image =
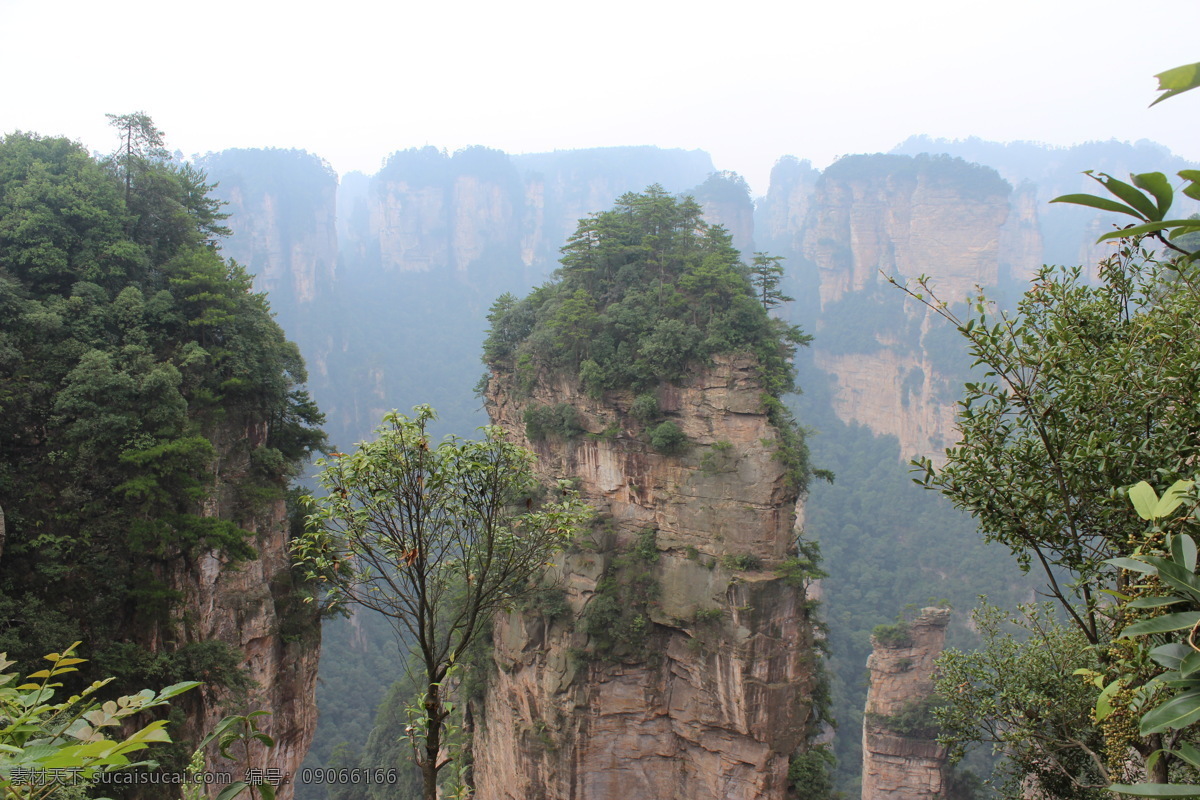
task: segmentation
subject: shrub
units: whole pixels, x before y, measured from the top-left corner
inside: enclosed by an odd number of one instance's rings
[[[799,800],[825,800],[833,795],[833,781],[832,772],[836,762],[828,744],[811,745],[806,751],[794,754],[789,761],[788,780],[795,792],[795,797]]]
[[[912,641],[908,624],[902,620],[892,624],[882,624],[875,627],[872,632],[872,637],[875,641],[884,646],[896,648],[910,646]]]
[[[681,428],[675,422],[667,421],[655,427],[650,434],[650,444],[663,455],[675,455],[686,449],[687,439]]]
[[[912,738],[936,739],[940,731],[934,713],[940,704],[940,699],[935,694],[906,703],[899,711],[891,715],[868,714],[869,721],[884,728],[897,735]]]
[[[701,470],[705,473],[711,475],[719,473],[732,471],[736,466],[732,443],[727,440],[719,440],[710,446],[706,452],[701,456],[700,463]]]
[[[553,621],[570,615],[571,608],[567,600],[565,591],[561,586],[552,585],[540,587],[526,598],[522,605],[522,610],[538,612],[548,621]]]
[[[575,438],[585,430],[580,423],[578,411],[568,403],[559,403],[553,406],[532,404],[525,409],[524,416],[527,437],[532,441],[542,441],[552,436],[567,440]]]
[[[722,565],[728,569],[742,571],[756,571],[762,569],[762,563],[760,558],[756,555],[747,553],[741,554],[727,554],[722,557]]]
[[[647,564],[656,563],[659,559],[660,554],[657,545],[657,531],[653,528],[646,528],[641,531],[632,549],[632,556]]]
[[[653,394],[645,393],[637,396],[630,407],[630,414],[636,419],[644,424],[648,424],[659,415],[660,411],[658,402],[656,398]]]
[[[579,629],[589,636],[589,649],[596,656],[612,660],[644,661],[650,658],[649,638],[654,628],[647,611],[661,594],[661,588],[653,574],[651,566],[659,560],[655,529],[649,528],[643,530],[636,541],[617,555],[598,583],[594,594],[581,615]]]
[[[789,585],[798,588],[806,588],[811,581],[824,578],[828,575],[818,566],[820,559],[819,546],[817,542],[800,542],[798,555],[784,560],[776,567],[776,575]]]
[[[144,711],[167,704],[170,699],[201,684],[193,681],[179,682],[157,693],[146,690],[101,704],[95,693],[113,679],[97,681],[79,693],[57,703],[52,702],[61,675],[78,671],[77,665],[85,661],[74,656],[78,641],[62,652],[44,656],[50,667],[30,674],[22,684],[15,673],[0,674],[0,715],[5,718],[6,728],[0,732],[0,748],[4,749],[5,772],[25,770],[35,788],[27,795],[15,787],[28,784],[16,778],[3,780],[6,797],[45,797],[57,792],[60,781],[69,785],[79,779],[88,781],[97,773],[144,765],[152,762],[131,760],[129,756],[155,744],[171,744],[165,719],[151,721],[136,730],[133,719]],[[0,653],[0,671],[16,664]]]

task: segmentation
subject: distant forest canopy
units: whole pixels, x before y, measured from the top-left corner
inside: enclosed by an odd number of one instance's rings
[[[190,679],[202,680],[213,689],[246,690],[242,653],[229,643],[196,640],[172,576],[188,570],[198,556],[215,550],[232,562],[257,559],[255,529],[284,498],[288,486],[323,440],[320,413],[303,388],[307,373],[297,348],[273,320],[266,296],[253,292],[251,275],[215,249],[226,222],[203,171],[168,158],[149,119],[131,115],[123,149],[99,161],[70,140],[17,133],[0,139],[0,502],[6,522],[0,544],[0,651],[29,665],[79,639],[85,642],[84,678],[117,677],[110,689],[118,694]],[[296,637],[316,633],[316,618],[301,613],[291,618]],[[286,568],[273,588],[282,604],[296,595]]]

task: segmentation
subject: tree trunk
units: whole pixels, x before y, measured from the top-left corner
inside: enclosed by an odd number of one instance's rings
[[[423,777],[423,800],[437,800],[437,786],[439,753],[441,748],[440,741],[442,721],[442,704],[439,684],[431,682],[428,687],[424,708],[427,722],[424,760],[421,765]]]
[[[1169,783],[1169,767],[1170,756],[1165,753],[1156,760],[1153,766],[1148,772],[1148,781],[1151,783],[1160,783],[1164,784]],[[1153,748],[1153,752],[1163,748],[1163,738],[1162,734],[1154,734],[1148,738]]]

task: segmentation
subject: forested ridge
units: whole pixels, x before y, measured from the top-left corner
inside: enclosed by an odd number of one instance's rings
[[[85,641],[82,678],[115,676],[114,692],[195,679],[214,689],[245,690],[241,653],[227,643],[197,640],[173,576],[195,569],[199,558],[215,551],[227,565],[257,558],[255,538],[322,437],[320,414],[304,390],[305,366],[242,267],[222,257],[217,244],[228,231],[202,171],[170,159],[150,118],[135,114],[114,118],[121,146],[110,158],[96,159],[72,141],[16,132],[0,140],[0,501],[5,523],[0,541],[0,650],[26,664],[79,640]],[[297,602],[300,589],[287,570],[274,578],[273,595],[291,638],[315,635],[315,620]]]

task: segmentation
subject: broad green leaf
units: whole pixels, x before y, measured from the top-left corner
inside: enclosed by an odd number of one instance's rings
[[[1157,569],[1144,562],[1135,559],[1123,557],[1104,560],[1104,563],[1112,565],[1119,568],[1144,574],[1155,574]]]
[[[1200,63],[1195,63],[1172,68],[1156,75],[1159,81],[1158,91],[1165,92],[1151,103],[1150,108],[1164,100],[1200,86]]]
[[[227,787],[217,796],[216,800],[232,800],[239,795],[242,791],[248,787],[248,784],[243,781],[236,781]]]
[[[1071,194],[1058,197],[1049,202],[1053,203],[1060,202],[1086,206],[1102,210],[1131,215],[1139,219],[1146,218],[1130,207],[1109,199],[1087,194]]]
[[[1152,520],[1155,508],[1158,502],[1158,497],[1152,486],[1147,481],[1142,481],[1128,488],[1128,496],[1139,516],[1145,520]]]
[[[1178,670],[1183,659],[1193,651],[1185,643],[1173,642],[1152,649],[1149,654],[1151,659],[1156,663],[1170,670]]]
[[[1145,223],[1140,225],[1135,225],[1106,233],[1097,239],[1098,242],[1120,238],[1129,238],[1135,236],[1179,227],[1187,224],[1187,220],[1168,220]]]
[[[1135,186],[1152,194],[1155,198],[1160,218],[1164,216],[1171,206],[1173,201],[1173,190],[1168,179],[1163,173],[1157,172],[1134,174],[1131,177]]]
[[[1172,596],[1156,596],[1152,597],[1141,597],[1136,599],[1129,604],[1129,608],[1155,608],[1167,606],[1185,602],[1187,598]]]
[[[1183,728],[1200,719],[1200,690],[1195,690],[1174,697],[1143,715],[1139,727],[1140,735],[1145,736],[1166,730]]]
[[[1184,658],[1179,668],[1180,676],[1185,679],[1193,677],[1196,672],[1200,670],[1200,651],[1193,651]]]
[[[163,689],[158,693],[157,700],[165,700],[176,696],[184,692],[188,691],[201,685],[201,683],[196,681],[186,681],[171,685]]]
[[[1172,752],[1180,758],[1194,767],[1200,768],[1200,750],[1188,742],[1180,742]]]
[[[1154,556],[1145,556],[1146,562],[1157,569],[1158,577],[1176,590],[1200,603],[1200,584],[1195,573],[1180,566],[1173,561]]]
[[[1097,698],[1095,709],[1095,715],[1098,722],[1103,720],[1112,714],[1114,709],[1110,702],[1110,698],[1124,686],[1124,679],[1118,678],[1105,687]]]
[[[1194,573],[1196,568],[1197,558],[1197,545],[1190,535],[1184,534],[1176,534],[1172,539],[1171,545],[1172,551],[1172,557],[1175,562],[1187,571]],[[1164,501],[1160,500],[1160,506]],[[1164,496],[1163,500],[1168,498]]]
[[[1126,628],[1118,638],[1126,638],[1134,636],[1160,633],[1193,628],[1200,620],[1200,612],[1191,611],[1189,612],[1179,612],[1141,621]]]
[[[1093,174],[1090,170],[1084,172],[1105,187],[1109,191],[1130,206],[1140,212],[1143,217],[1148,220],[1161,220],[1161,215],[1153,202],[1144,194],[1133,186],[1106,173]]]
[[[1200,170],[1180,170],[1178,175],[1189,183],[1180,189],[1182,192],[1191,199],[1200,200]]]
[[[1200,786],[1184,784],[1154,784],[1150,783],[1136,784],[1120,784],[1114,783],[1107,788],[1111,792],[1142,797],[1161,798],[1177,798],[1200,797]]]
[[[1200,231],[1200,222],[1194,221],[1175,227],[1169,233],[1167,239],[1173,240],[1195,232]]]
[[[1195,484],[1190,480],[1179,480],[1169,487],[1156,505],[1154,511],[1155,518],[1162,518],[1167,516],[1180,506]],[[1194,569],[1194,562],[1191,568]],[[1193,552],[1195,546],[1193,542]]]

